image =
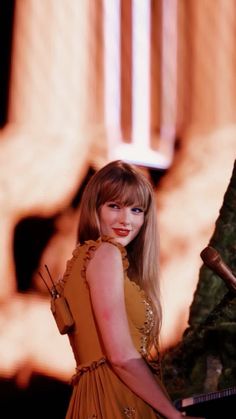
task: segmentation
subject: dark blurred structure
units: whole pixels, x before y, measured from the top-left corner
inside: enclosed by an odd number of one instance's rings
[[[30,216],[23,219],[16,225],[14,233],[14,240],[13,247],[15,264],[17,281],[17,288],[19,292],[35,291],[35,283],[33,277],[42,262],[42,258],[45,251],[50,244],[52,248],[50,252],[54,253],[53,259],[58,261],[58,269],[61,275],[60,267],[62,262],[62,267],[67,262],[63,260],[63,253],[59,259],[58,247],[53,247],[52,243],[55,235],[57,242],[64,243],[69,242],[68,248],[70,252],[76,241],[76,235],[78,216],[78,212],[80,201],[84,188],[88,181],[95,171],[92,167],[89,167],[85,176],[81,184],[69,203],[67,207],[49,217]],[[69,233],[71,232],[74,243],[70,243]],[[50,263],[48,255],[47,263]],[[53,274],[53,266],[51,268]],[[37,287],[37,291],[41,290]],[[71,257],[69,253],[68,258]],[[46,291],[45,287],[42,288]]]
[[[17,288],[19,292],[26,292],[33,288],[31,282],[33,273],[37,267],[42,253],[49,241],[55,230],[54,224],[56,216],[49,218],[35,217],[31,216],[21,220],[15,228],[14,241],[14,254],[17,282]]]
[[[199,281],[190,310],[189,325],[184,334],[181,342],[175,347],[166,352],[163,358],[163,371],[165,383],[173,399],[180,398],[187,398],[200,393],[206,394],[234,387],[234,394],[230,398],[201,404],[191,407],[189,413],[198,413],[205,416],[205,412],[209,412],[207,417],[221,417],[223,406],[229,408],[235,402],[236,394],[236,359],[235,355],[236,341],[236,291],[229,290],[223,280],[214,272],[204,265],[200,269]],[[215,230],[209,244],[218,251],[224,261],[230,268],[235,275],[236,271],[236,169],[236,161],[235,163],[231,179],[224,198],[222,207],[215,225]],[[230,413],[225,417],[233,418]]]
[[[15,0],[1,1],[0,12],[0,55],[1,59],[0,74],[0,127],[4,126],[7,120],[8,102],[8,97],[10,78],[11,57],[12,37],[13,30],[14,14]]]
[[[0,410],[2,419],[11,419],[17,417],[21,417],[25,419],[38,419],[42,418],[47,419],[49,418],[64,419],[67,408],[71,389],[67,384],[53,379],[34,374],[36,375],[33,375],[27,388],[19,389],[14,380],[1,379],[0,384]]]

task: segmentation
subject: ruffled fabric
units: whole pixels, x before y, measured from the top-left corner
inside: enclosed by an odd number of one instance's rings
[[[65,272],[62,279],[63,282],[66,282],[66,278],[70,275],[72,268],[73,265],[75,260],[78,256],[80,249],[81,245],[79,243],[75,248],[72,253],[72,257],[71,259],[67,261]]]
[[[66,419],[93,419],[123,419],[127,418],[140,419],[154,419],[161,418],[151,407],[140,398],[138,397],[126,386],[122,382],[112,371],[108,363],[104,362],[99,367],[95,367],[92,371],[88,370],[81,375],[78,383],[74,387],[69,407],[67,412]]]
[[[95,241],[93,240],[89,240],[85,242],[85,245],[87,245],[87,250],[85,254],[83,268],[81,273],[83,278],[85,278],[86,274],[86,270],[89,262],[92,258],[93,257],[95,252],[102,242],[106,242],[111,244],[117,247],[121,253],[122,261],[124,272],[126,272],[129,266],[129,263],[127,257],[127,253],[124,247],[119,243],[115,242],[115,240],[111,237],[107,236],[103,236],[101,237]]]
[[[100,238],[96,241],[90,240],[85,242],[84,246],[85,245],[87,246],[87,250],[83,259],[83,266],[81,270],[81,275],[85,280],[86,278],[86,272],[89,261],[93,258],[95,252],[99,246],[100,242],[101,244],[101,240]]]
[[[134,281],[129,278],[126,278],[131,284],[140,294],[144,299],[150,301],[147,296],[146,292]]]
[[[72,258],[68,260],[66,264],[66,268],[64,273],[62,277],[55,283],[55,287],[58,293],[62,296],[63,292],[66,281],[70,274],[72,269],[73,264],[79,253],[80,244],[78,244],[72,253]]]
[[[121,244],[116,242],[112,237],[107,236],[103,236],[95,240],[88,240],[82,244],[78,244],[75,248],[72,253],[72,258],[67,261],[66,268],[63,277],[56,283],[56,287],[57,291],[61,294],[62,292],[68,277],[70,276],[72,268],[83,246],[87,246],[86,247],[85,255],[83,259],[83,266],[81,274],[84,279],[86,276],[86,270],[89,262],[93,257],[95,252],[102,242],[110,243],[117,247],[121,253],[122,261],[124,272],[128,271],[129,264],[126,249]]]
[[[100,358],[100,359],[89,364],[82,364],[77,366],[76,369],[76,373],[72,376],[71,380],[71,384],[73,385],[77,384],[81,376],[82,375],[87,372],[91,372],[93,371],[101,365],[108,361],[106,359],[105,357]]]

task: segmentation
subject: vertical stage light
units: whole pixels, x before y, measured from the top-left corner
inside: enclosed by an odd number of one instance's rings
[[[103,30],[104,52],[104,113],[105,125],[108,142],[108,147],[112,148],[114,141],[120,140],[120,93],[121,89],[120,82],[120,65],[121,67],[120,58],[120,0],[116,0],[112,2],[108,0],[104,0],[103,4],[104,6],[104,21]]]
[[[108,138],[108,159],[121,158],[136,164],[165,170],[172,163],[175,134],[176,92],[176,69],[177,5],[176,0],[170,0],[163,4],[162,57],[161,81],[163,85],[160,99],[162,111],[160,137],[158,150],[153,148],[151,142],[151,123],[150,118],[151,108],[151,89],[158,86],[152,85],[150,65],[151,61],[151,0],[142,1],[132,0],[131,33],[131,59],[132,65],[131,86],[126,87],[131,89],[132,105],[132,122],[130,138],[125,142],[121,132],[121,102],[121,89],[120,80],[121,66],[125,65],[120,59],[120,30],[121,26],[120,9],[121,5],[119,0],[112,3],[104,0],[104,46],[105,90],[105,121]],[[128,30],[124,26],[123,30]]]

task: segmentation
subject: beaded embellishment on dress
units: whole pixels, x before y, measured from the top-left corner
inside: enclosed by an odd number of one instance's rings
[[[151,331],[155,324],[154,315],[153,309],[150,302],[144,298],[143,302],[145,306],[146,310],[145,316],[146,316],[144,324],[140,329],[141,333],[142,333],[141,340],[141,345],[140,350],[142,354],[145,358],[148,354],[149,336]]]
[[[132,407],[125,407],[123,410],[125,417],[128,418],[135,419],[136,413],[136,409]]]

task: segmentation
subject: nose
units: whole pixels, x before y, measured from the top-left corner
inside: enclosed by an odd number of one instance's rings
[[[126,226],[130,224],[130,212],[129,208],[124,207],[124,208],[121,209],[120,213],[120,217],[119,221],[122,225]]]

